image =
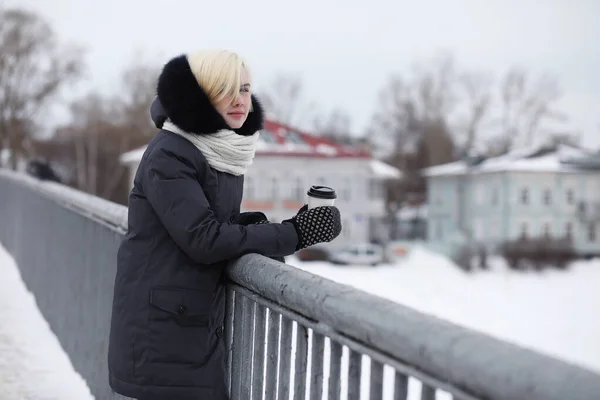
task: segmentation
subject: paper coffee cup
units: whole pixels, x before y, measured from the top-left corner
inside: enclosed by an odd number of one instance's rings
[[[315,207],[326,206],[333,206],[337,197],[335,190],[333,188],[325,186],[318,186],[314,185],[307,191],[308,199],[308,210]]]

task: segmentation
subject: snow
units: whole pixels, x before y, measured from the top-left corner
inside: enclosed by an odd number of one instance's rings
[[[120,159],[121,163],[126,164],[134,163],[138,163],[141,160],[144,153],[147,147],[147,146],[144,145],[136,149],[121,154]]]
[[[317,144],[315,148],[315,152],[325,155],[334,156],[338,154],[338,150],[336,147],[326,144]]]
[[[288,258],[287,263],[310,272],[360,289],[455,323],[590,369],[600,372],[600,347],[597,342],[600,335],[600,319],[596,317],[600,300],[600,260],[574,262],[568,271],[549,270],[544,272],[513,272],[499,259],[493,259],[491,270],[467,275],[445,257],[432,253],[420,246],[414,246],[405,259],[394,264],[377,267],[361,266],[342,267],[323,262],[302,262],[293,257]]]
[[[302,262],[294,257],[288,257],[287,263],[307,271],[360,289],[455,323],[548,355],[600,372],[600,348],[597,344],[600,333],[600,321],[596,318],[600,295],[597,289],[600,279],[600,259],[574,263],[567,272],[556,271],[517,273],[509,270],[501,259],[492,259],[492,270],[468,276],[449,260],[416,245],[404,260],[391,265],[377,267],[365,266],[334,266],[326,262]],[[370,372],[370,362],[368,356],[362,356],[361,399],[368,399]],[[384,366],[383,399],[393,399],[394,369]],[[342,363],[341,399],[347,398],[348,348],[343,348]],[[408,400],[419,400],[421,395],[421,382],[410,377]],[[437,389],[436,400],[452,400],[452,395]],[[324,357],[325,366],[329,364],[330,346],[326,338]],[[329,370],[324,368],[324,392],[327,393]],[[308,374],[310,376],[311,354],[309,349]],[[291,345],[295,348],[295,328]],[[295,377],[293,364],[290,376]]]
[[[398,179],[402,177],[402,172],[398,169],[394,167],[379,160],[372,160],[370,163],[370,169],[374,176],[384,179]]]
[[[41,314],[37,307],[34,296],[28,291],[12,258],[0,244],[0,281],[2,285],[0,293],[0,400],[84,400],[93,398],[84,380],[74,369],[67,355],[62,349],[58,340]]]
[[[21,184],[28,186],[34,190],[40,192],[57,201],[62,202],[67,202],[70,206],[87,215],[97,217],[103,221],[110,223],[123,229],[127,228],[127,209],[125,206],[111,202],[107,200],[72,188],[58,183],[47,181],[41,181],[24,173],[16,173],[13,171],[0,169],[0,176],[17,181]]]
[[[579,365],[600,372],[600,319],[595,317],[600,299],[600,259],[573,263],[568,271],[522,272],[510,271],[501,259],[491,259],[492,269],[468,275],[450,261],[419,246],[414,246],[406,257],[393,264],[376,267],[366,266],[334,266],[325,262],[304,263],[292,256],[287,259],[288,264],[351,286],[496,337]],[[11,257],[0,247],[0,370],[0,399],[37,399],[84,400],[92,397],[84,381],[74,370],[67,356],[37,308],[34,297],[27,290]],[[386,366],[384,373],[384,399],[391,399],[393,394],[393,370]],[[368,358],[363,357],[362,385],[363,399],[367,395],[370,370]],[[409,400],[417,400],[420,395],[420,382],[411,378],[409,382]],[[348,356],[345,348],[342,363],[342,372],[347,370]],[[438,391],[437,400],[451,399],[445,392]],[[347,379],[342,380],[342,399],[347,391]],[[327,340],[324,357],[327,364],[329,356],[329,342]],[[325,380],[329,376],[325,368]]]
[[[501,156],[490,158],[477,165],[468,167],[464,161],[458,161],[428,168],[423,171],[425,176],[434,176],[461,175],[468,172],[472,174],[481,173],[504,172],[575,172],[579,170],[575,165],[565,164],[566,162],[570,162],[578,160],[583,160],[592,154],[587,151],[569,146],[561,145],[553,152],[537,157],[533,156],[535,152],[540,150],[540,148],[528,148],[518,149]]]

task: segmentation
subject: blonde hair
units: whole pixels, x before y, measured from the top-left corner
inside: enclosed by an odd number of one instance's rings
[[[227,96],[231,96],[235,102],[238,98],[241,85],[241,74],[244,70],[250,78],[250,73],[245,62],[237,53],[226,50],[202,50],[187,55],[187,59],[192,72],[201,88],[203,89],[213,104],[218,102]]]

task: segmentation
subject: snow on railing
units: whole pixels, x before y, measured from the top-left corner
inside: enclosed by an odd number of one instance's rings
[[[54,201],[59,203],[80,213],[109,224],[122,230],[127,230],[127,207],[72,188],[55,182],[47,181],[41,181],[30,176],[5,169],[0,169],[0,177],[16,181],[48,197]]]

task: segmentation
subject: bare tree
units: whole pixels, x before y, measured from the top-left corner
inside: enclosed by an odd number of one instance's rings
[[[98,94],[92,93],[83,98],[78,100],[71,105],[71,114],[73,119],[71,124],[58,129],[55,136],[59,140],[71,142],[73,147],[73,157],[71,161],[71,167],[75,173],[75,185],[79,189],[95,195],[99,194],[99,176],[102,172],[99,163],[101,148],[107,145],[106,131],[111,131],[110,122],[114,114],[110,108],[112,104]]]
[[[48,24],[34,13],[16,9],[0,9],[0,147],[6,147],[11,150],[11,166],[15,170],[18,156],[24,153],[27,140],[34,134],[32,129],[36,117],[60,89],[79,78],[83,70],[82,51],[73,47],[59,46],[54,32]]]
[[[436,120],[445,119],[455,108],[457,104],[456,81],[457,83],[457,70],[454,58],[449,53],[440,53],[439,55],[430,60],[426,63],[418,63],[414,68],[415,72],[412,80],[412,84],[415,92],[413,98],[416,102],[417,107],[419,114],[421,120],[435,121]]]
[[[475,72],[468,72],[461,75],[459,79],[459,86],[464,96],[465,116],[462,125],[462,129],[465,134],[465,141],[463,147],[463,153],[468,153],[472,150],[481,135],[481,128],[486,119],[489,115],[491,110],[493,90],[493,80],[490,74]]]
[[[379,100],[377,110],[372,117],[371,123],[367,133],[368,136],[373,137],[379,146],[386,148],[391,148],[395,154],[404,151],[407,144],[415,135],[416,122],[418,118],[416,113],[410,85],[406,83],[404,79],[398,75],[391,77],[385,87],[379,92]],[[391,141],[392,145],[388,145]]]
[[[156,95],[156,81],[159,69],[146,65],[144,61],[137,60],[126,68],[122,74],[118,94],[114,96],[107,96],[92,92],[72,102],[71,107],[71,122],[58,128],[52,140],[35,144],[42,158],[50,159],[71,177],[70,184],[79,189],[95,195],[125,204],[127,191],[129,184],[127,170],[119,161],[120,154],[146,144],[157,131],[150,118],[149,108]]]
[[[129,135],[135,137],[139,136],[149,138],[154,134],[155,130],[153,125],[150,120],[149,108],[156,96],[156,86],[161,64],[155,57],[149,58],[137,54],[121,74],[121,90],[117,99],[119,106],[119,117],[122,122],[129,125],[131,129],[136,131],[136,135]]]
[[[548,76],[541,76],[534,80],[531,79],[526,71],[520,68],[512,68],[506,74],[502,80],[500,88],[500,96],[501,113],[499,119],[501,141],[505,144],[507,150],[514,146],[515,142],[520,141],[525,145],[532,145],[537,136],[541,131],[545,122],[554,121],[565,122],[568,118],[553,108],[562,96],[562,92],[556,80]]]
[[[390,182],[387,189],[388,211],[393,212],[407,199],[424,198],[425,184],[420,172],[421,168],[452,161],[455,155],[456,132],[451,123],[455,114],[463,108],[464,130],[472,126],[471,136],[475,136],[480,117],[466,104],[463,98],[470,94],[474,105],[481,105],[484,91],[475,87],[477,81],[466,74],[460,74],[454,60],[450,55],[443,53],[425,62],[416,64],[411,74],[392,76],[381,91],[377,111],[373,116],[368,135],[376,140],[379,147],[392,151],[386,158],[387,162],[403,170],[404,176],[401,181]]]
[[[352,144],[351,127],[351,116],[344,110],[337,108],[327,114],[324,114],[316,117],[314,121],[314,132],[323,137],[346,144]]]
[[[303,81],[300,76],[289,74],[280,74],[275,76],[270,85],[259,93],[260,98],[268,115],[272,115],[281,123],[294,126],[300,126],[311,120],[314,113],[314,109],[315,105],[306,101],[304,97]]]
[[[369,131],[369,135],[376,137],[380,146],[391,149],[395,152],[416,151],[419,141],[423,135],[422,126],[425,122],[443,121],[447,122],[449,117],[456,107],[458,94],[456,84],[458,78],[454,59],[447,54],[443,53],[426,63],[419,63],[414,66],[412,75],[405,77],[398,75],[392,76],[380,93],[377,111],[373,116]]]

